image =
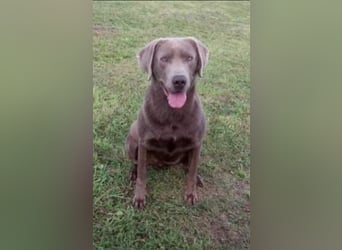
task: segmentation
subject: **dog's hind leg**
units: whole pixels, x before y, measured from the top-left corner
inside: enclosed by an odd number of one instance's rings
[[[131,181],[135,181],[137,178],[137,170],[138,150],[138,146],[137,133],[137,129],[136,122],[134,122],[131,127],[128,135],[126,139],[126,145],[125,143],[126,148],[126,152],[128,156],[128,157],[132,162],[132,167],[130,173],[130,179]]]
[[[182,162],[182,166],[186,176],[188,172],[189,171],[188,166],[189,168],[188,164],[188,160],[186,157]],[[196,184],[199,187],[203,187],[204,185],[204,181],[202,177],[198,174],[197,173]]]

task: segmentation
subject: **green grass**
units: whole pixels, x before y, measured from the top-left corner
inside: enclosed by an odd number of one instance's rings
[[[249,2],[94,2],[93,21],[94,70],[93,107],[94,162],[94,183],[93,188],[94,210],[94,249],[249,249],[249,216],[250,135],[249,128],[250,111],[249,100],[250,89],[249,70],[250,63],[249,58]],[[182,199],[185,180],[183,171],[177,168],[162,170],[149,169],[147,207],[142,211],[136,211],[131,205],[133,190],[128,178],[131,165],[124,153],[124,142],[130,125],[136,117],[148,85],[147,76],[138,67],[135,56],[137,51],[152,39],[164,36],[194,36],[207,45],[210,51],[209,63],[204,72],[203,78],[198,81],[198,90],[207,116],[208,130],[202,151],[199,172],[205,181],[205,187],[198,189],[199,203],[193,207],[185,206]]]

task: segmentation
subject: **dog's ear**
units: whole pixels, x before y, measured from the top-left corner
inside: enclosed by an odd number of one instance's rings
[[[138,52],[137,57],[140,66],[147,74],[148,72],[148,80],[150,80],[152,75],[152,67],[153,59],[155,52],[157,44],[163,39],[160,38],[158,39],[156,39],[150,42],[143,48]]]
[[[209,52],[207,47],[201,42],[195,38],[193,37],[189,37],[190,41],[191,40],[195,47],[199,58],[198,62],[197,71],[197,72],[200,78],[201,76],[202,78],[204,66],[205,67],[207,65],[209,56]]]

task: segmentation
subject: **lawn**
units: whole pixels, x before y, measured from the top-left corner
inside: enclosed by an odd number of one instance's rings
[[[250,155],[250,26],[250,2],[129,2],[93,2],[93,75],[94,79],[93,96],[93,156],[94,162],[93,185],[93,232],[95,249],[248,249],[250,241],[250,203],[249,199]],[[207,116],[208,130],[202,150],[199,171],[204,180],[204,187],[198,189],[199,203],[192,207],[186,206],[182,201],[185,179],[183,171],[176,167],[164,170],[149,169],[147,206],[144,210],[138,211],[132,208],[133,187],[129,180],[130,163],[125,155],[124,142],[130,125],[136,117],[148,85],[147,76],[139,69],[136,59],[136,52],[152,39],[166,36],[194,36],[206,44],[210,51],[209,62],[202,77],[197,83],[197,89]]]

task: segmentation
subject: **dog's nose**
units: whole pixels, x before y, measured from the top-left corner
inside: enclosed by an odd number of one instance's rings
[[[186,77],[182,75],[177,75],[173,77],[172,82],[174,86],[175,89],[178,90],[182,90],[186,83]]]

